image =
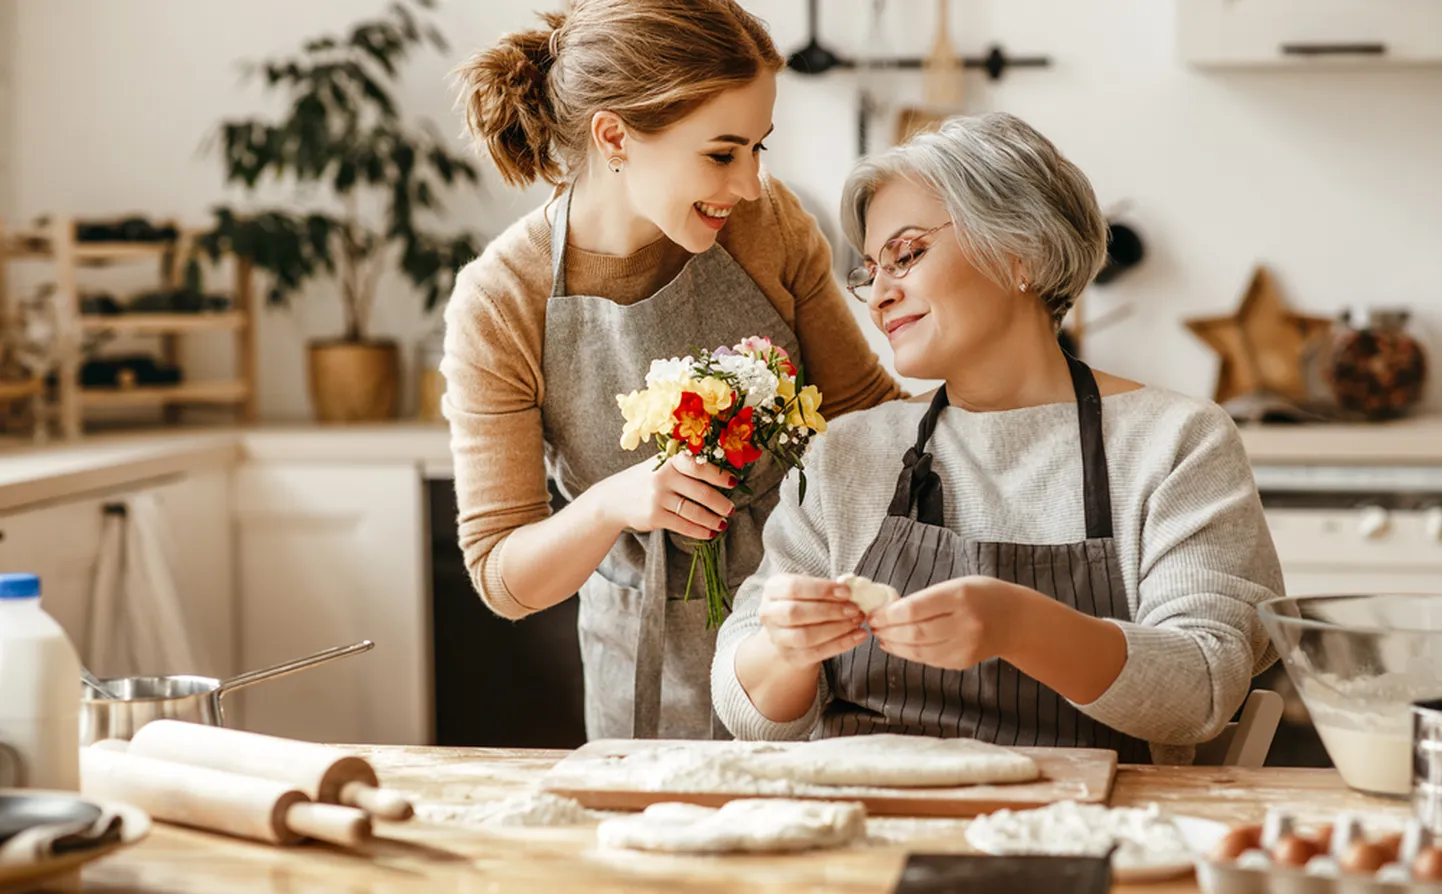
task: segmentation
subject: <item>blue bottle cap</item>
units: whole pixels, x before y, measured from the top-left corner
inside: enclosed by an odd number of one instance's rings
[[[40,581],[38,575],[27,573],[6,573],[0,575],[0,599],[14,599],[37,598],[41,595]]]

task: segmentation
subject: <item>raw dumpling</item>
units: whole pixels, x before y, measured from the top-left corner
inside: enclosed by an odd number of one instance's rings
[[[845,574],[838,578],[837,582],[847,585],[850,590],[850,599],[867,615],[884,606],[900,598],[898,591],[888,585],[874,582],[864,577],[853,574]]]

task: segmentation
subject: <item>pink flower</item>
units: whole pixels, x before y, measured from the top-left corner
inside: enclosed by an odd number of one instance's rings
[[[772,343],[768,338],[760,336],[752,336],[744,339],[735,347],[738,352],[755,355],[763,354],[772,348]]]

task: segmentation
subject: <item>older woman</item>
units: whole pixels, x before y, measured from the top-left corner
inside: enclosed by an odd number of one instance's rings
[[[1191,746],[1217,734],[1246,696],[1250,678],[1275,659],[1253,607],[1283,590],[1280,570],[1245,453],[1230,418],[1214,404],[1091,370],[1059,349],[1056,334],[1063,316],[1105,260],[1106,225],[1088,181],[1047,139],[1010,114],[955,119],[857,167],[846,185],[842,211],[848,238],[865,257],[849,284],[893,346],[898,373],[945,382],[928,400],[888,403],[835,421],[808,461],[809,493],[801,502],[793,475],[764,531],[764,561],[738,593],[735,611],[721,630],[713,668],[713,698],[720,717],[737,737],[779,739],[889,732],[970,737],[1000,743],[1114,748],[1124,762],[1190,761]],[[849,572],[895,588],[902,597],[865,616],[834,578]]]

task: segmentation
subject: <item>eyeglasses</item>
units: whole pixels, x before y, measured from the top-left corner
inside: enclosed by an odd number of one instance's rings
[[[866,261],[849,273],[847,288],[856,299],[865,302],[869,301],[877,270],[883,271],[893,279],[903,278],[925,253],[928,246],[915,246],[917,241],[928,237],[953,223],[949,221],[916,235],[895,238],[884,244],[878,253],[878,261]]]

